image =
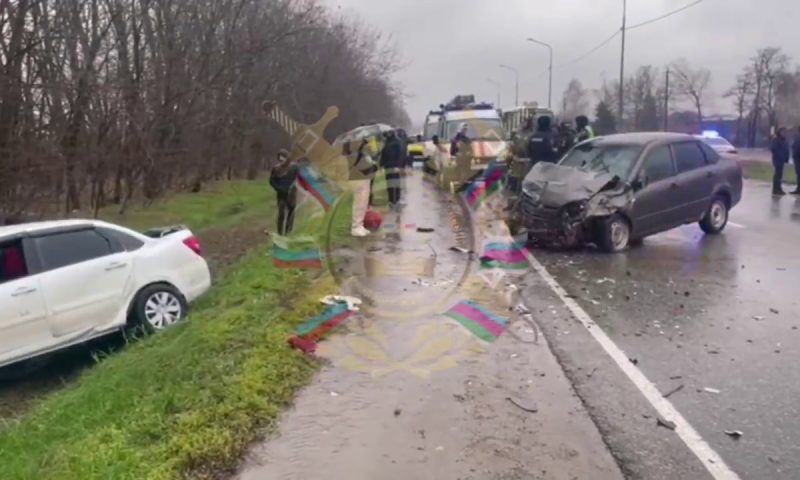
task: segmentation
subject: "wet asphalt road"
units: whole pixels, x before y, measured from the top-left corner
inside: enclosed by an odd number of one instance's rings
[[[730,224],[722,236],[705,236],[695,224],[646,239],[644,243],[621,255],[606,255],[591,251],[563,253],[534,251],[534,255],[630,358],[635,358],[644,374],[664,393],[684,385],[668,399],[742,479],[800,479],[800,308],[800,252],[800,197],[773,198],[765,183],[746,183],[743,201],[732,211]],[[617,367],[608,363],[599,349],[590,354],[592,337],[580,337],[546,321],[543,326],[574,383],[579,369],[584,372],[594,365],[606,372],[605,382],[576,387],[591,411],[619,460],[633,459],[653,441],[653,451],[638,457],[645,463],[627,472],[637,478],[676,478],[668,472],[682,458],[697,462],[690,453],[677,451],[684,447],[672,437],[668,448],[649,438],[675,436],[666,429],[634,426],[633,418],[650,417],[625,405],[642,400],[626,378],[613,372]],[[704,471],[696,466],[682,478],[708,478]],[[727,430],[742,430],[744,436],[737,441],[723,433]],[[662,465],[654,465],[653,457],[663,454]]]

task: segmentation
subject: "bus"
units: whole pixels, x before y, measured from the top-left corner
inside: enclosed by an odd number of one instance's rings
[[[555,115],[551,110],[539,107],[536,102],[527,102],[520,106],[504,111],[502,115],[502,119],[504,127],[509,134],[518,133],[523,126],[527,118],[533,118],[535,128],[537,118],[544,116],[548,116],[554,120]]]

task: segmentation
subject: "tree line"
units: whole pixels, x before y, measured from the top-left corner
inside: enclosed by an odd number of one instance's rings
[[[623,87],[624,109],[620,126],[618,107],[619,81],[603,81],[602,87],[592,92],[585,88],[578,79],[573,79],[563,94],[562,117],[568,119],[587,112],[592,94],[596,96],[595,125],[598,131],[606,134],[618,131],[651,131],[692,126],[702,130],[709,104],[715,99],[710,98],[711,71],[704,67],[694,67],[686,59],[679,59],[662,68],[649,65],[641,66],[625,79]],[[738,145],[752,147],[763,143],[774,127],[781,125],[800,126],[800,66],[793,66],[790,58],[775,46],[758,50],[743,68],[734,86],[724,92],[723,98],[731,100],[737,119],[733,141]]]
[[[274,151],[288,140],[284,133],[269,124],[259,106],[265,100],[275,100],[299,121],[314,122],[329,104],[340,106],[340,117],[331,128],[331,136],[362,122],[408,123],[398,92],[389,79],[399,65],[392,43],[358,21],[333,14],[316,0],[0,0],[0,215],[35,215],[92,211],[117,203],[121,212],[134,198],[154,199],[168,192],[201,189],[211,180],[255,177],[268,165]]]

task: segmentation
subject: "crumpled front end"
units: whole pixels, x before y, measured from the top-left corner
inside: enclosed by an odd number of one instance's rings
[[[625,210],[633,200],[633,192],[630,186],[616,177],[604,173],[586,172],[550,164],[545,166],[536,165],[525,180],[521,198],[518,204],[522,225],[527,229],[529,240],[545,245],[572,248],[593,241],[598,223],[613,214]]]

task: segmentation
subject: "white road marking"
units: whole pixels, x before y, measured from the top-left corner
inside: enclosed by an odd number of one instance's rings
[[[740,480],[739,476],[729,468],[719,455],[700,435],[678,411],[669,400],[665,398],[652,382],[646,377],[640,369],[632,364],[628,357],[592,319],[588,314],[574,299],[570,298],[565,290],[546,269],[528,250],[524,249],[526,257],[533,268],[559,297],[567,307],[639,390],[664,420],[670,420],[676,424],[676,433],[686,445],[699,459],[715,480]]]
[[[731,221],[730,221],[727,223],[733,227],[743,229],[747,228],[745,226]]]

